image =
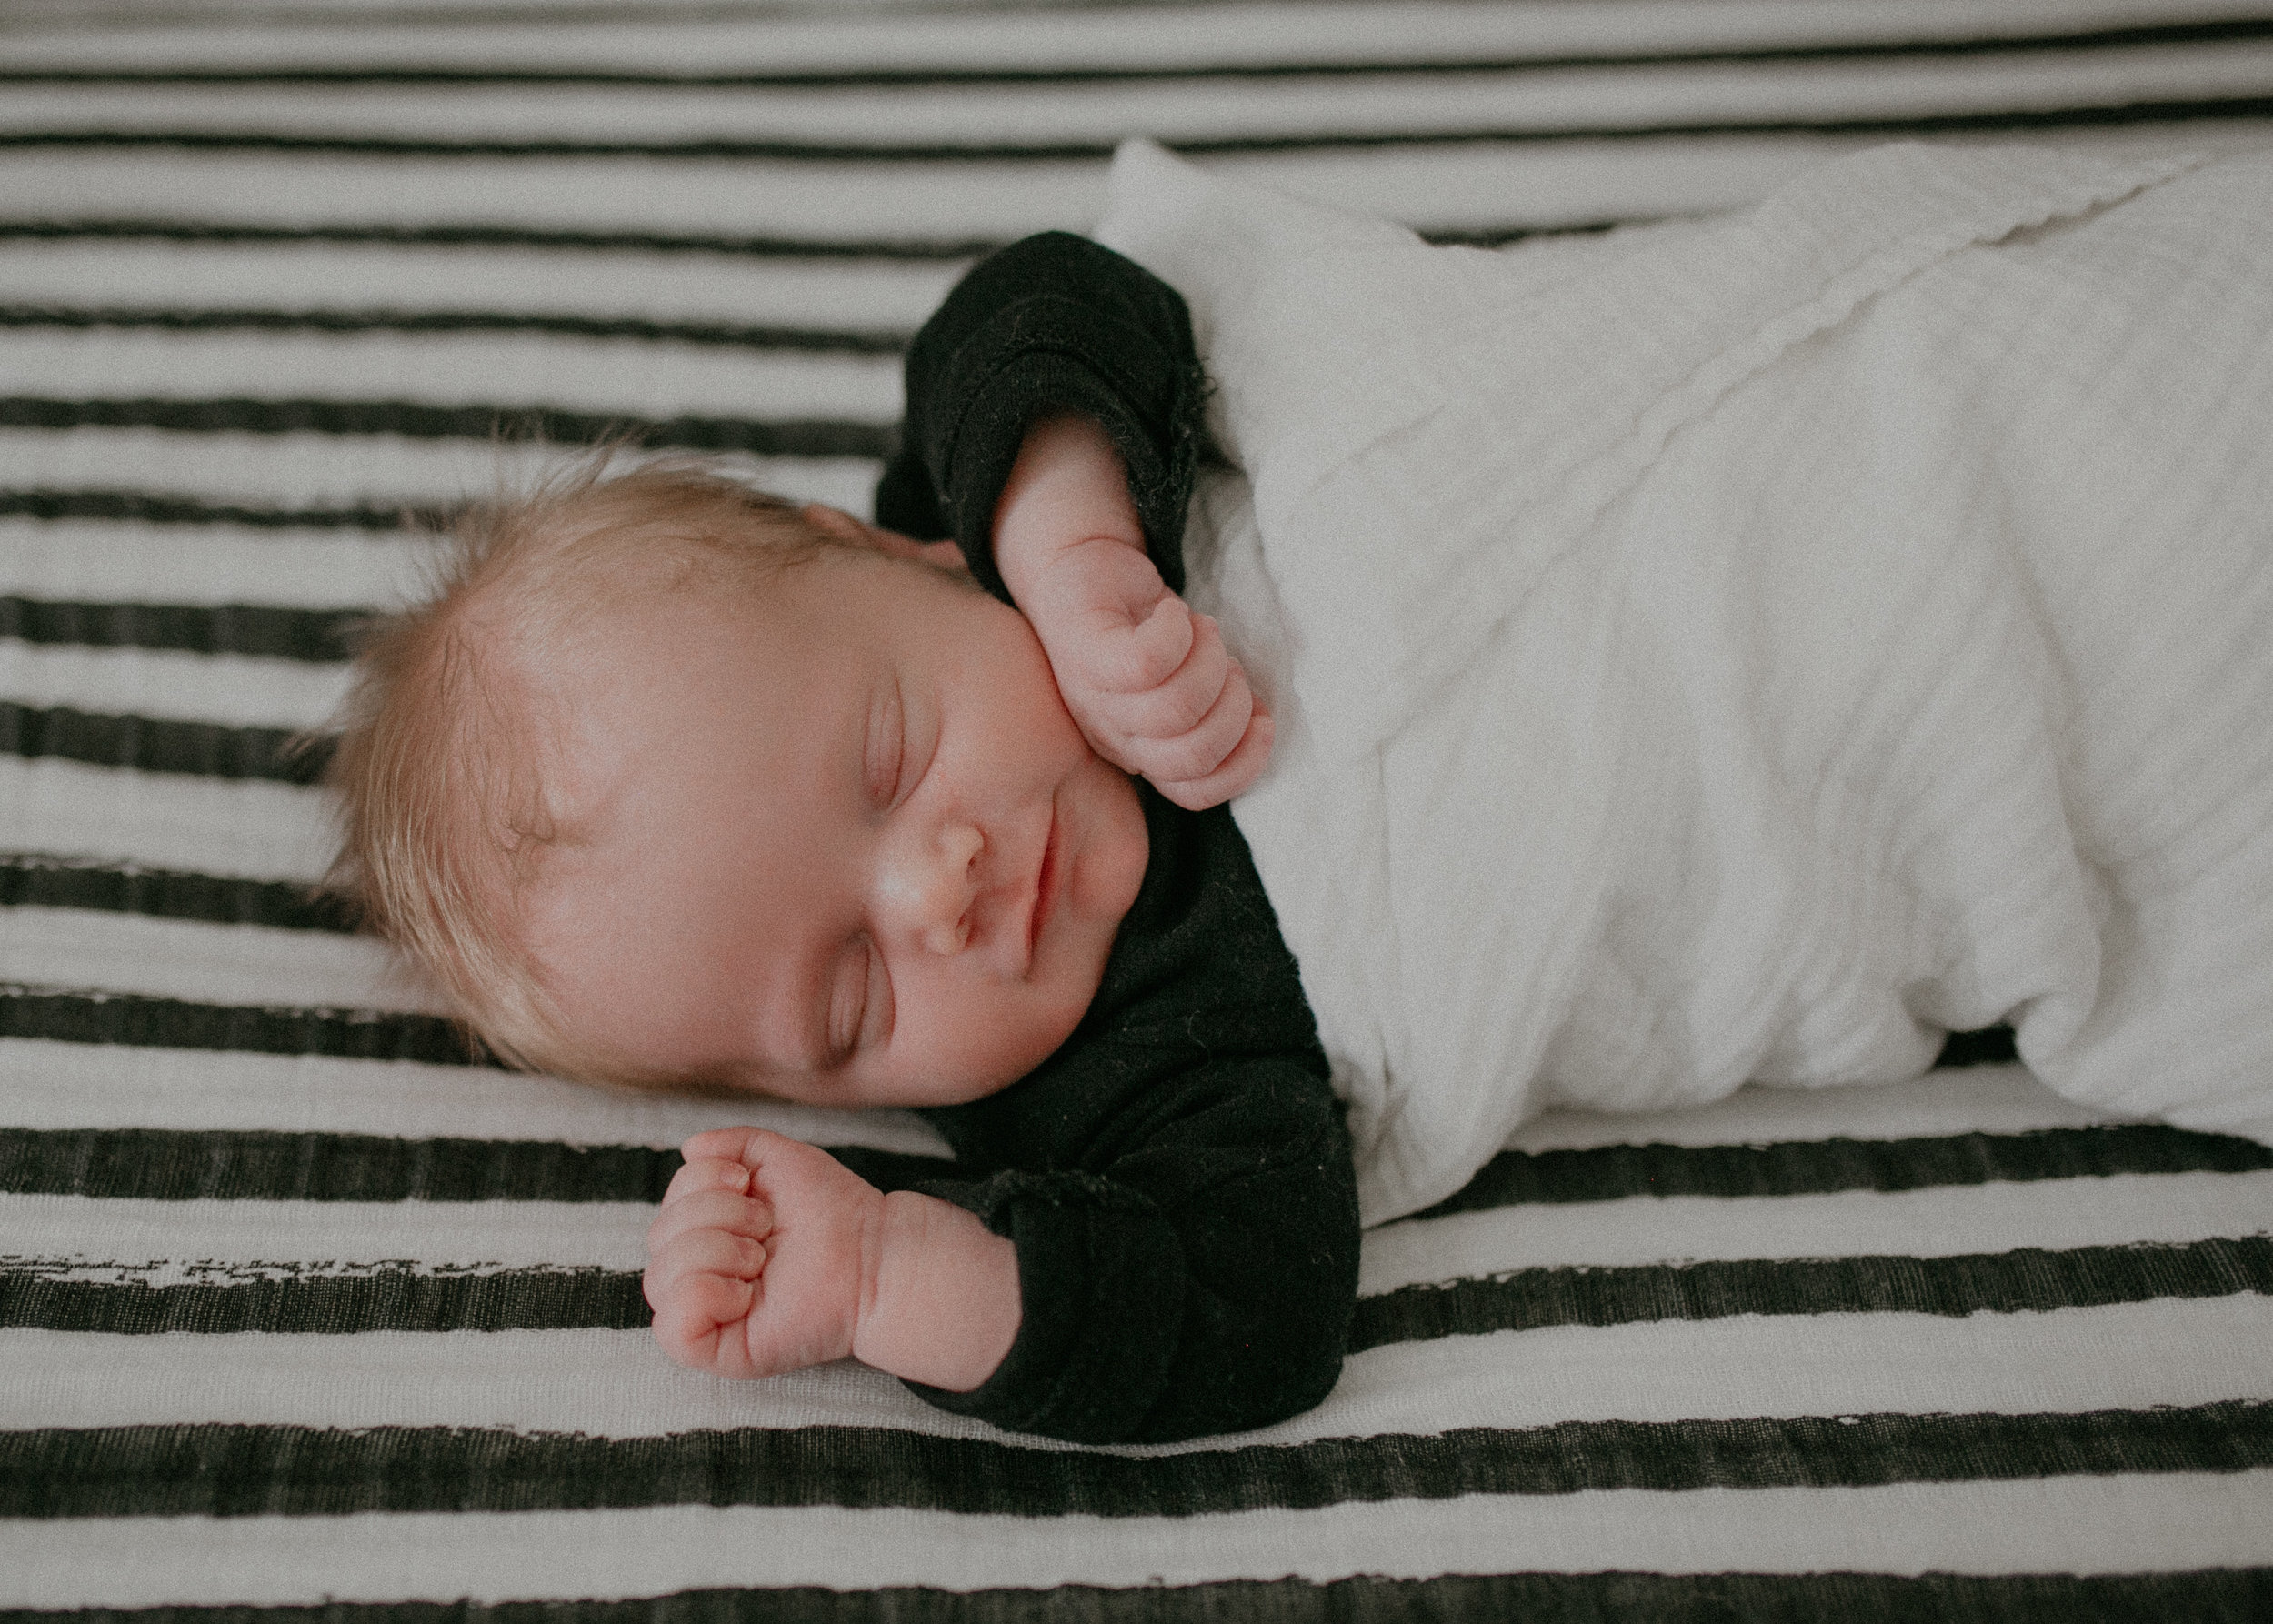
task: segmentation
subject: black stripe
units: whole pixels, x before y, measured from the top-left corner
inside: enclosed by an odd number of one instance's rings
[[[314,738],[301,750],[291,747],[295,735],[285,729],[85,712],[67,707],[33,707],[0,700],[0,752],[25,757],[52,757],[103,767],[237,780],[259,780],[300,785],[315,783],[330,754],[329,741]]]
[[[1989,34],[1960,38],[1589,52],[1501,57],[1148,65],[818,68],[722,74],[494,67],[459,68],[431,66],[353,67],[34,69],[0,70],[0,84],[132,85],[561,85],[640,88],[824,88],[1066,85],[1397,76],[1457,76],[1588,68],[1890,60],[2027,55],[2250,40],[2273,35],[2273,23],[2260,17],[2031,35]]]
[[[355,924],[345,904],[300,885],[162,869],[105,866],[26,854],[0,857],[0,907],[31,906],[131,914],[145,917],[341,933],[352,932]]]
[[[0,149],[169,149],[423,158],[721,160],[854,164],[1053,163],[1101,161],[1110,157],[1118,141],[916,143],[705,138],[688,141],[444,140],[409,137],[297,135],[259,131],[27,131],[0,132]],[[1299,134],[1179,137],[1168,145],[1182,154],[1205,156],[1331,150],[1766,136],[1905,136],[2113,127],[2273,117],[2273,96],[2228,96],[1898,116],[1744,119],[1597,126],[1496,126],[1455,130],[1356,132],[1318,130]]]
[[[2246,1139],[2151,1125],[2115,1125],[2012,1135],[1975,1134],[1886,1140],[1832,1139],[1748,1146],[1613,1146],[1577,1150],[1501,1154],[1460,1192],[1418,1218],[1517,1205],[1573,1203],[1641,1196],[1771,1197],[1863,1189],[1890,1191],[2124,1174],[2238,1173],[2273,1168],[2273,1149]],[[426,1016],[298,1008],[252,1008],[125,994],[98,995],[0,986],[0,1035],[100,1044],[469,1063],[466,1049],[445,1021]],[[328,901],[303,901],[297,887],[168,873],[52,867],[41,858],[18,858],[0,865],[0,901],[95,908],[115,903],[168,917],[297,927],[343,928],[346,922]]]
[[[1614,1619],[1679,1624],[2260,1624],[2273,1613],[2273,1569],[2228,1569],[2188,1573],[1969,1575],[1852,1573],[1666,1575],[1632,1572],[1464,1574],[1414,1580],[1364,1577],[1318,1583],[1294,1579],[1119,1589],[1066,1585],[1049,1589],[950,1590],[902,1586],[859,1591],[818,1587],[697,1590],[630,1600],[352,1603],[339,1600],[302,1607],[190,1607],[57,1611],[0,1609],[0,1624],[1044,1624],[1045,1620],[1107,1624],[1408,1624],[1453,1619],[1522,1619],[1527,1624],[1606,1624]]]
[[[657,1198],[676,1154],[634,1146],[581,1147],[547,1142],[454,1139],[408,1140],[349,1134],[0,1128],[0,1191],[113,1198],[347,1200],[641,1200]],[[2244,1139],[2152,1126],[2120,1126],[2018,1135],[1750,1147],[1650,1148],[1549,1153],[1537,1168],[1493,1167],[1454,1209],[1619,1199],[1653,1193],[1738,1199],[1859,1189],[1904,1190],[2123,1174],[2233,1173],[2273,1168],[2273,1150]],[[901,1188],[939,1171],[932,1158],[839,1148],[836,1153],[873,1182]]]
[[[405,1139],[355,1134],[138,1129],[39,1129],[0,1128],[0,1189],[10,1193],[169,1200],[426,1201],[537,1200],[576,1202],[657,1202],[680,1162],[678,1151],[629,1145],[582,1146],[554,1142],[454,1138]]]
[[[534,440],[557,446],[585,445],[624,432],[646,446],[774,456],[881,459],[892,451],[897,433],[893,425],[831,420],[766,420],[686,416],[647,423],[629,415],[608,416],[552,409],[481,406],[446,406],[416,402],[159,398],[91,400],[0,396],[0,429],[148,428],[193,433],[384,435],[422,439]]]
[[[1408,1287],[1357,1301],[1349,1349],[1503,1331],[1719,1319],[1742,1315],[1919,1313],[1953,1317],[2273,1292],[2273,1238],[2256,1237],[2051,1251],[2036,1248],[1949,1258],[1877,1257],[1721,1261],[1691,1264],[1526,1269],[1494,1278]],[[427,1275],[399,1268],[235,1284],[193,1283],[163,1286],[56,1280],[23,1268],[0,1268],[0,1326],[105,1334],[419,1331],[626,1328],[648,1323],[638,1275],[598,1269],[515,1268],[475,1275]]]
[[[1607,1624],[1614,1619],[1681,1624],[2260,1624],[2273,1614],[2273,1569],[2227,1569],[2188,1573],[1968,1575],[1852,1573],[1666,1575],[1633,1572],[1464,1574],[1414,1580],[1364,1577],[1317,1583],[1294,1578],[1122,1589],[1066,1585],[1049,1589],[952,1590],[898,1586],[862,1591],[816,1587],[697,1590],[631,1600],[355,1603],[341,1601],[298,1607],[215,1606],[56,1611],[0,1609],[0,1624],[1043,1624],[1046,1620],[1114,1624],[1407,1624],[1458,1619],[1522,1619],[1527,1624]]]
[[[205,1004],[133,994],[66,992],[0,984],[0,1036],[69,1042],[381,1060],[410,1060],[440,1065],[479,1064],[450,1022],[426,1015],[314,1008],[268,1008]]]
[[[501,246],[570,253],[706,254],[752,257],[904,262],[966,262],[1003,246],[1005,239],[828,239],[567,231],[491,225],[413,226],[345,224],[277,226],[220,222],[124,219],[52,220],[0,217],[0,240],[70,241],[79,240],[235,244],[330,243],[410,247]],[[1512,225],[1421,230],[1431,242],[1497,246],[1531,237],[1597,233],[1654,216],[1552,226]]]
[[[2012,1134],[1977,1133],[1887,1140],[1849,1139],[1687,1147],[1657,1144],[1500,1154],[1462,1190],[1417,1218],[1516,1205],[1573,1203],[1644,1196],[1777,1197],[1854,1190],[1890,1191],[2127,1174],[2239,1172],[2273,1168],[2273,1148],[2231,1136],[2196,1133],[2159,1125],[2114,1125]]]
[[[587,339],[670,343],[698,346],[838,354],[898,356],[913,336],[908,333],[686,322],[498,311],[315,310],[110,308],[0,304],[0,328],[26,327],[143,329],[188,333],[233,332],[355,334],[379,332],[419,334],[533,333]]]
[[[330,1200],[537,1198],[565,1200],[645,1200],[658,1196],[674,1154],[632,1147],[563,1147],[542,1141],[406,1140],[344,1134],[79,1128],[49,1130],[0,1128],[0,1190],[105,1198]],[[1651,1148],[1549,1153],[1537,1168],[1488,1168],[1457,1208],[1609,1200],[1650,1194],[1747,1198],[1857,1189],[1905,1190],[2124,1174],[2232,1173],[2273,1168],[2273,1150],[2247,1140],[2155,1126],[2118,1126],[2028,1134],[1753,1147]],[[836,1153],[874,1181],[899,1188],[938,1171],[933,1158],[845,1148]]]
[[[230,1284],[195,1283],[162,1286],[53,1279],[18,1265],[0,1264],[0,1326],[118,1335],[187,1333],[341,1334],[377,1331],[441,1332],[576,1328],[620,1329],[643,1328],[650,1322],[637,1275],[593,1268],[529,1268],[486,1273],[426,1273],[392,1265],[360,1273],[285,1278]]]
[[[526,1199],[576,1203],[657,1201],[682,1161],[678,1151],[639,1145],[576,1145],[540,1140],[410,1139],[320,1132],[0,1128],[0,1191],[115,1199],[472,1202]],[[881,1188],[904,1188],[952,1172],[952,1164],[936,1157],[853,1147],[829,1147],[832,1156]]]
[[[1537,1268],[1440,1285],[1415,1285],[1358,1300],[1349,1344],[1352,1352],[1392,1343],[1554,1326],[1606,1326],[1669,1320],[1711,1320],[1739,1315],[1904,1312],[1955,1317],[2252,1293],[2273,1295],[2273,1238],[2258,1237],[2051,1250],[2036,1248],[1936,1258],[1896,1256],[1698,1262],[1688,1265]]]
[[[554,229],[494,224],[408,225],[333,223],[306,226],[278,226],[182,220],[0,218],[0,240],[146,240],[191,243],[268,244],[328,243],[424,247],[526,247],[565,252],[695,253],[766,258],[947,262],[975,259],[1004,245],[1002,238],[823,238]]]
[[[1517,1429],[1461,1429],[1433,1436],[1387,1435],[1134,1459],[875,1428],[734,1429],[629,1439],[400,1426],[348,1431],[284,1426],[179,1425],[0,1433],[0,1516],[14,1518],[293,1515],[595,1509],[673,1505],[879,1508],[1009,1516],[1170,1517],[1486,1494],[1541,1496],[1622,1489],[1662,1491],[2005,1480],[2090,1474],[2238,1471],[2273,1465],[2273,1404],[2229,1401],[2194,1408],[2076,1414],[1948,1415],[1567,1423]]]
[[[252,507],[160,493],[93,489],[59,490],[35,489],[0,490],[0,517],[23,517],[45,522],[82,521],[192,526],[223,525],[258,528],[351,529],[382,533],[398,530],[426,510],[367,506],[312,508]]]
[[[237,604],[203,606],[54,600],[0,596],[0,636],[33,644],[175,650],[205,654],[233,654],[315,663],[337,663],[351,656],[350,632],[370,611],[322,610]]]

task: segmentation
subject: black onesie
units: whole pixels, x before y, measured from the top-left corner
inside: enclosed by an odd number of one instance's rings
[[[1162,1441],[1258,1427],[1315,1406],[1337,1379],[1355,1295],[1359,1240],[1350,1145],[1293,959],[1227,807],[1194,815],[1137,781],[1151,847],[1142,887],[1116,937],[1096,997],[1067,1041],[1021,1083],[970,1105],[924,1110],[976,1178],[916,1186],[971,1210],[1016,1244],[1024,1317],[1013,1348],[986,1384],[965,1395],[910,1383],[930,1403],[1014,1429],[1081,1441]],[[1049,412],[1072,409],[1099,420],[1122,455],[1150,553],[1170,587],[1182,588],[1181,538],[1197,449],[1202,379],[1182,298],[1135,264],[1085,239],[1054,232],[1013,245],[974,268],[917,336],[907,360],[904,439],[876,493],[877,522],[925,540],[953,536],[979,581],[1008,601],[992,556],[992,514],[1029,423]]]

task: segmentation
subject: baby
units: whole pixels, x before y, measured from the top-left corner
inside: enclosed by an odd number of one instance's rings
[[[597,1081],[707,1083],[819,1106],[916,1108],[956,1150],[956,1178],[884,1191],[820,1150],[753,1128],[697,1135],[652,1228],[646,1289],[664,1349],[693,1368],[754,1378],[850,1356],[897,1376],[941,1408],[1074,1440],[1164,1439],[1257,1426],[1315,1404],[1336,1379],[1356,1285],[1357,1219],[1348,1142],[1294,964],[1226,807],[1266,762],[1273,727],[1213,624],[1176,594],[1200,387],[1180,299],[1141,269],[1081,239],[1052,235],[1007,249],[965,279],[910,354],[907,440],[878,497],[886,530],[826,506],[794,508],[693,466],[661,464],[608,479],[592,464],[527,497],[472,513],[434,599],[387,625],[367,647],[331,777],[346,810],[342,876],[375,924],[438,978],[472,1031],[506,1059]]]

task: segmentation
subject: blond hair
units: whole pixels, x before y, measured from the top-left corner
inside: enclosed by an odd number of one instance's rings
[[[689,458],[656,462],[610,476],[606,447],[566,466],[525,494],[467,506],[435,537],[437,546],[425,600],[365,626],[324,781],[335,797],[343,840],[325,884],[440,985],[467,1036],[509,1064],[597,1080],[652,1083],[667,1080],[572,1042],[523,939],[522,908],[537,858],[560,837],[544,791],[546,705],[531,669],[545,670],[627,594],[762,589],[786,568],[841,543],[804,521],[797,508]]]

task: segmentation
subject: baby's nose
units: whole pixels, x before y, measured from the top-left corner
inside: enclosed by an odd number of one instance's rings
[[[944,956],[961,952],[967,944],[971,928],[970,907],[975,893],[973,867],[986,843],[982,832],[968,824],[951,823],[939,827],[930,838],[910,842],[886,867],[883,887],[887,904],[899,914],[924,950]]]

